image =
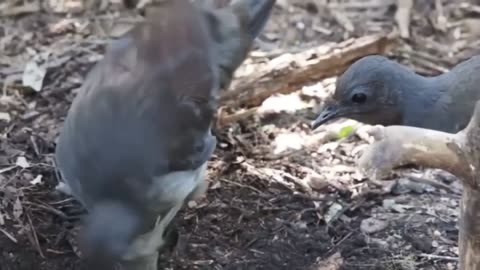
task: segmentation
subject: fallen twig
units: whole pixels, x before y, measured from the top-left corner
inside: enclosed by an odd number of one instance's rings
[[[0,227],[0,232],[2,233],[13,242],[16,243],[18,243],[18,240],[11,234],[5,230],[1,228]]]
[[[430,259],[437,259],[444,260],[453,261],[457,262],[459,260],[458,257],[447,256],[443,256],[431,254],[426,254],[422,253],[417,255],[418,257],[422,257]]]
[[[41,10],[40,1],[35,1],[37,2],[27,3],[25,5],[19,6],[7,6],[2,9],[0,9],[0,16],[16,16],[30,14],[38,12]]]
[[[406,177],[410,180],[418,183],[427,184],[439,189],[443,189],[451,194],[460,195],[461,193],[449,186],[440,182],[434,180],[418,177],[409,175],[409,176]]]
[[[272,60],[263,68],[259,68],[257,75],[250,75],[249,79],[245,78],[237,78],[237,82],[241,80],[241,84],[234,88],[234,89],[223,94],[220,100],[223,104],[234,107],[239,106],[246,106],[250,107],[259,106],[265,99],[274,94],[287,94],[296,91],[301,87],[309,83],[319,81],[326,78],[338,75],[345,71],[351,63],[358,59],[367,55],[376,54],[383,54],[392,49],[397,39],[397,34],[393,33],[388,35],[375,35],[363,37],[356,39],[350,39],[339,44],[331,44],[318,47],[298,53],[292,54],[285,54]]]
[[[32,243],[35,247],[35,248],[41,257],[44,259],[45,257],[42,251],[38,238],[36,231],[30,216],[27,212],[26,214],[26,218],[27,217],[31,234],[33,243]]]
[[[409,28],[410,24],[410,20],[411,12],[413,5],[413,0],[397,0],[397,11],[395,15],[395,19],[399,28],[401,38],[409,38],[410,36]]]

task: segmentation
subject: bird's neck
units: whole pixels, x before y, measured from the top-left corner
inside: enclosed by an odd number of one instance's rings
[[[433,108],[438,100],[447,89],[447,85],[442,83],[443,79],[442,75],[434,77],[425,77],[406,69],[397,73],[396,81],[401,83],[392,83],[399,94],[398,99],[400,106],[402,122],[403,125],[416,126],[422,126],[422,123]]]

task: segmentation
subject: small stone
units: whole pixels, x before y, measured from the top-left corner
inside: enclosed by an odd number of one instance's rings
[[[389,224],[385,221],[374,218],[368,218],[363,220],[362,221],[360,227],[362,232],[369,234],[381,231],[385,229],[388,225]]]

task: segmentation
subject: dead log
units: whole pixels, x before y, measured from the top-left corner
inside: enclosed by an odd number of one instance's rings
[[[350,39],[338,44],[328,44],[297,53],[287,53],[269,61],[267,65],[256,67],[254,74],[247,77],[249,78],[237,78],[233,85],[233,90],[225,92],[222,96],[220,100],[222,104],[231,107],[245,106],[250,107],[258,106],[266,99],[273,94],[288,94],[300,89],[304,85],[341,74],[356,60],[367,55],[376,54],[384,54],[393,48],[398,38],[397,33],[386,35],[377,35],[367,36],[355,39]]]
[[[402,126],[379,127],[373,130],[372,134],[376,140],[364,153],[357,163],[370,176],[376,178],[381,177],[389,171],[404,164],[413,164],[445,170],[459,177],[463,184],[463,191],[461,205],[459,241],[459,250],[460,254],[459,265],[459,270],[480,270],[480,102],[477,102],[474,113],[471,120],[465,129],[456,134],[451,134],[425,129]]]

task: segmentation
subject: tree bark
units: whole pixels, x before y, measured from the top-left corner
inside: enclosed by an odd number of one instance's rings
[[[452,134],[419,128],[401,126],[377,127],[371,131],[376,140],[364,153],[357,163],[370,177],[377,178],[382,176],[398,166],[409,164],[414,164],[427,167],[443,169],[459,177],[463,184],[463,190],[460,213],[459,250],[459,270],[480,270],[480,102],[477,102],[473,116],[468,126],[456,134]]]

